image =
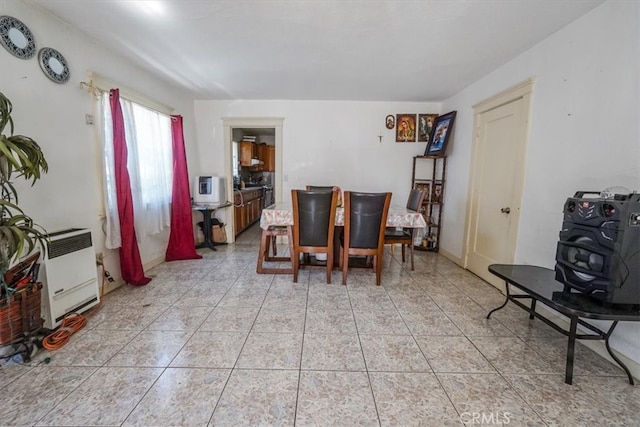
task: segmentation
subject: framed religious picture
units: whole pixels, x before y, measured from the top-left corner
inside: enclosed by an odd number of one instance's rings
[[[424,200],[424,202],[428,202],[430,198],[431,190],[431,184],[427,182],[422,182],[420,183],[415,183],[414,185],[414,189],[424,191],[426,194]]]
[[[416,142],[416,114],[397,114],[396,119],[396,142]]]
[[[433,187],[433,192],[431,196],[431,202],[436,203],[442,203],[442,188],[443,188],[441,183],[435,183]]]
[[[385,120],[385,124],[386,128],[391,130],[392,129],[395,127],[395,117],[392,115],[387,115]]]
[[[445,156],[447,144],[453,129],[454,119],[455,121],[456,111],[453,111],[446,114],[438,116],[434,124],[424,156],[443,157]]]
[[[418,142],[429,142],[429,137],[431,133],[435,122],[438,116],[437,114],[418,114],[418,121],[417,125],[418,127],[418,131],[417,138]]]

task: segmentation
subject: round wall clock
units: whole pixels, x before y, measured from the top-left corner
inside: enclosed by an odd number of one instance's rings
[[[70,72],[66,60],[62,54],[53,48],[46,47],[41,49],[38,54],[40,67],[48,78],[57,83],[61,84],[67,82],[70,77]]]
[[[34,56],[36,49],[35,40],[33,35],[27,26],[19,20],[10,16],[3,15],[5,16],[0,16],[0,42],[8,52],[21,59],[28,59]]]

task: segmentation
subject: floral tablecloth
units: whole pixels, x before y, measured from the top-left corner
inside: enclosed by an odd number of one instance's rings
[[[426,228],[426,222],[422,214],[415,211],[409,210],[404,207],[391,205],[389,209],[386,227]],[[293,209],[291,205],[276,205],[270,208],[265,208],[262,212],[260,223],[260,227],[265,230],[272,226],[280,226],[293,225]],[[339,207],[336,212],[335,225],[340,226],[344,226],[344,208]]]

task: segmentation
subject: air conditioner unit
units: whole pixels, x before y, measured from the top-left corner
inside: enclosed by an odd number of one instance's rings
[[[95,252],[92,243],[91,231],[87,229],[72,228],[48,234],[50,241],[39,270],[38,280],[43,283],[42,294],[42,314],[44,318],[44,327],[53,329],[60,325],[65,316],[70,313],[81,313],[98,304],[100,300],[100,294],[97,276]]]

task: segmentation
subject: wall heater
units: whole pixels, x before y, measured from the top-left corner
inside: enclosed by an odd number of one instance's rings
[[[50,241],[39,270],[39,281],[43,283],[42,294],[42,312],[45,327],[51,329],[57,328],[68,313],[81,313],[98,304],[100,299],[100,292],[98,283],[95,252],[92,243],[91,230],[85,229],[72,228],[48,234]]]

